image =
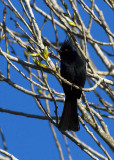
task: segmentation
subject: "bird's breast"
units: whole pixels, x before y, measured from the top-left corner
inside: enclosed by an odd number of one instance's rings
[[[75,81],[74,80],[75,75],[73,74],[75,74],[74,65],[72,64],[65,63],[61,63],[61,76],[70,81],[71,82]]]

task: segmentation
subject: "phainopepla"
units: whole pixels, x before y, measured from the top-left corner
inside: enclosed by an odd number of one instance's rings
[[[81,58],[77,52],[73,47],[70,40],[68,40],[64,42],[60,50],[61,63],[60,72],[62,77],[63,77],[72,83],[80,87],[84,87],[85,82],[86,78],[86,66],[85,61]],[[61,119],[59,125],[59,129],[64,131],[67,130],[77,131],[80,130],[79,122],[78,118],[77,105],[77,98],[78,100],[81,96],[82,91],[71,86],[62,81],[62,85],[65,95],[65,100],[64,107]]]

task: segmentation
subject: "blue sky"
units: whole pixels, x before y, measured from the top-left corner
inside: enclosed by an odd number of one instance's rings
[[[30,160],[34,159],[43,160],[49,159],[50,160],[58,160],[60,159],[53,136],[51,130],[49,126],[49,122],[45,120],[41,120],[23,117],[21,116],[17,116],[5,113],[0,113],[0,126],[2,129],[5,137],[6,143],[7,149],[8,147],[8,152],[12,154],[19,159],[26,160]],[[1,108],[24,112],[38,115],[42,115],[41,111],[38,109],[34,99],[32,97],[13,88],[4,82],[0,82],[0,106]],[[113,12],[110,9],[103,1],[96,0],[97,5],[104,11],[104,15],[106,20],[110,27],[112,32],[114,33],[114,21],[112,21]],[[69,145],[71,149],[71,153],[72,159],[85,160],[85,159],[90,160],[92,159],[86,154],[77,146],[69,140],[68,141]],[[99,147],[94,143],[92,139],[81,126],[81,130],[76,133],[77,137],[98,151],[103,154]],[[11,66],[11,79],[15,82],[28,89],[30,89],[30,85],[28,81],[23,79]],[[98,24],[94,23],[91,32],[94,39],[104,41],[108,41],[103,31],[99,27],[98,31],[96,28]],[[42,35],[46,37],[51,41],[55,41],[54,33],[53,28],[49,28],[50,23],[48,20],[42,31]],[[95,62],[96,66],[101,70],[105,70],[105,66],[103,66],[100,59],[96,55],[94,50],[88,45],[88,49],[90,56]],[[62,134],[54,127],[57,133],[57,136],[60,142],[63,151],[64,159],[66,160],[68,159],[67,154],[67,150],[63,138]],[[50,75],[48,75],[48,79],[49,83],[52,88],[56,88],[57,91],[62,92],[62,88],[54,78]],[[6,62],[4,58],[0,55],[0,70],[6,77]],[[95,99],[94,95],[91,91],[91,93],[86,93],[89,102],[95,102],[97,106],[99,104],[98,99]],[[111,135],[114,135],[114,128],[111,127],[114,125],[114,121],[105,119],[105,121],[108,126]],[[59,42],[63,42],[66,37],[65,33],[57,26],[59,38]],[[7,15],[6,24],[11,29],[15,29],[13,21],[10,21],[9,18],[10,12],[8,11]],[[87,14],[84,14],[83,10],[79,6],[79,11],[86,25],[88,24],[88,18]],[[40,28],[42,25],[44,18],[35,12],[36,20]],[[18,46],[14,44],[16,52],[18,51],[19,57],[25,60],[25,58],[23,54],[23,50]],[[95,132],[95,135],[104,145],[110,155],[114,158],[114,156],[112,152],[107,145],[103,142]],[[48,13],[47,7],[45,5],[41,0],[39,3],[39,8],[41,7]],[[107,99],[110,103],[110,100],[103,91],[99,89],[99,94],[104,94],[104,99]],[[48,102],[51,106],[51,112],[54,116],[54,106],[52,102]],[[4,7],[0,1],[0,14],[2,15]],[[59,113],[61,114],[63,103],[58,103],[59,109]],[[0,47],[5,51],[4,43],[0,42]],[[15,6],[20,11],[20,7],[16,1]],[[4,149],[2,143],[0,136],[0,148]],[[107,47],[107,49],[110,53],[112,50]],[[0,22],[3,20],[1,15],[0,17]],[[88,87],[87,81],[85,87]],[[22,23],[20,24],[24,27]],[[22,67],[18,65],[18,67]]]

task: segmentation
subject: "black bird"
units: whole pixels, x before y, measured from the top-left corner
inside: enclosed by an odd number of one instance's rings
[[[74,49],[72,44],[70,40],[68,40],[64,42],[60,50],[61,65],[60,70],[61,76],[63,77],[72,83],[80,87],[84,87],[85,82],[86,78],[86,66],[85,62],[79,55],[76,50],[77,49]],[[78,118],[77,105],[77,99],[80,99],[82,91],[71,86],[67,84],[62,81],[62,85],[65,95],[65,100],[64,107],[61,119],[59,125],[59,129],[63,131],[68,130],[76,131],[80,130],[79,122]]]

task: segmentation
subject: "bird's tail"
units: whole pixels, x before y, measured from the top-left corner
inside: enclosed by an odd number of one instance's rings
[[[66,98],[65,100],[64,107],[61,119],[59,125],[59,129],[64,131],[66,130],[79,131],[80,129],[78,117],[77,108],[77,101],[75,98],[74,100],[70,100]]]

